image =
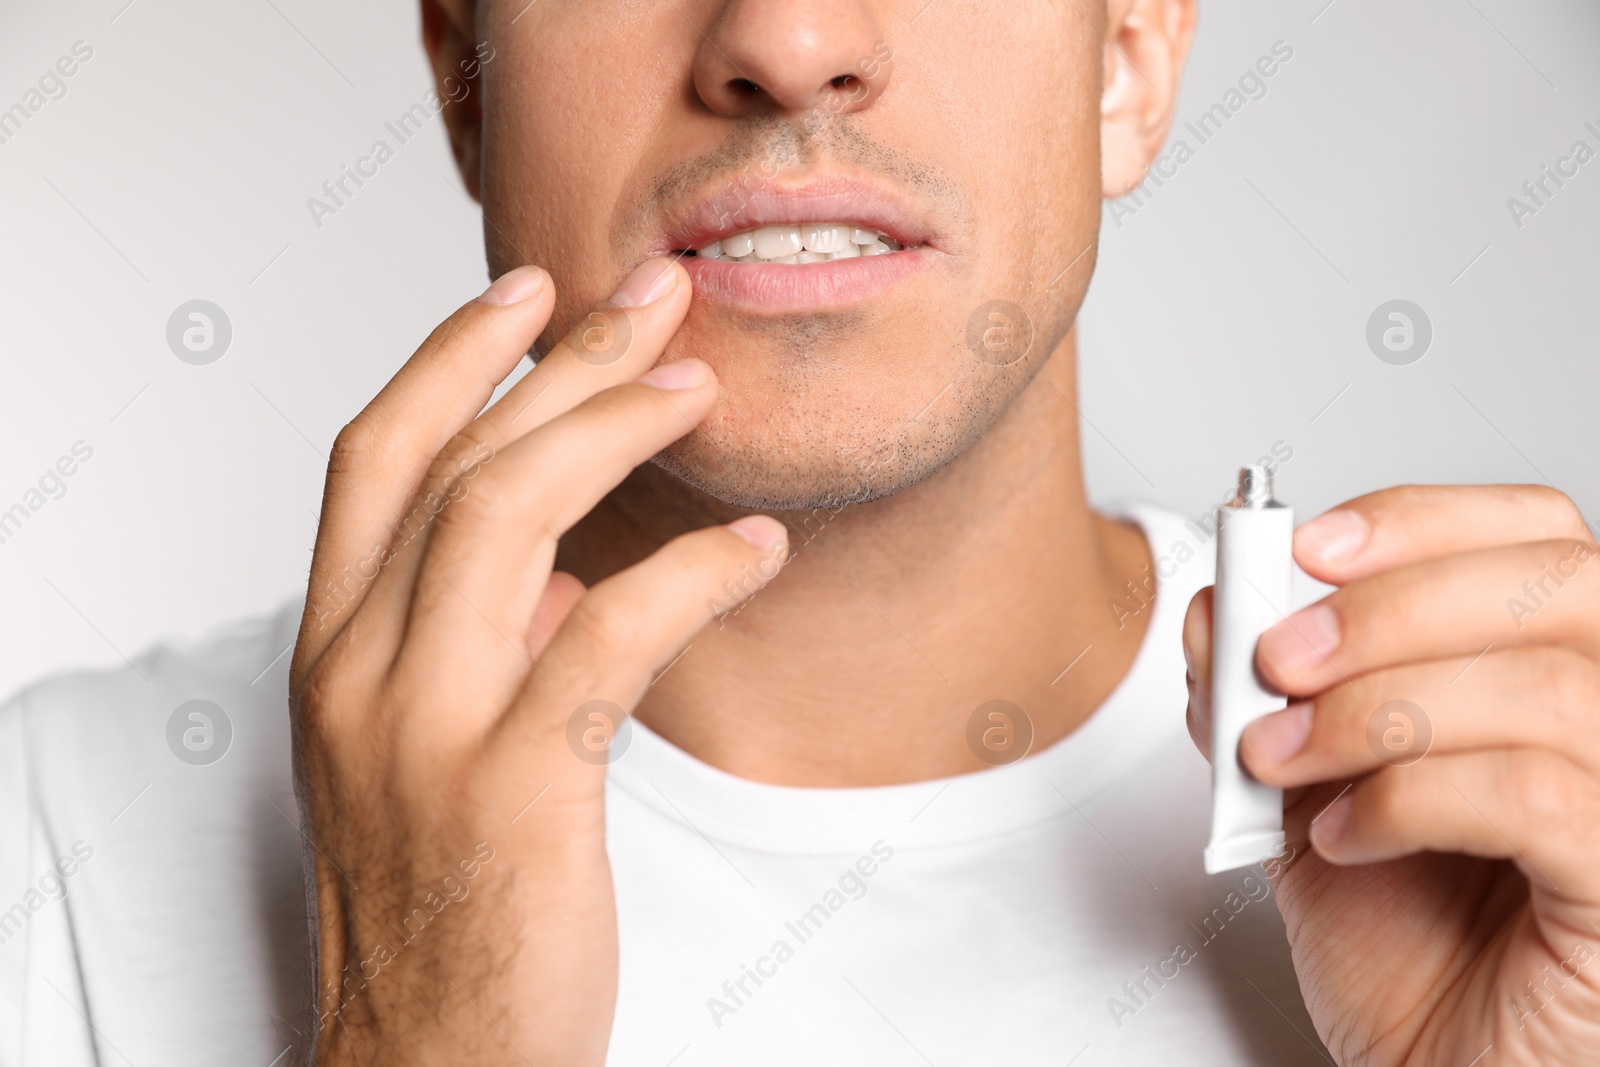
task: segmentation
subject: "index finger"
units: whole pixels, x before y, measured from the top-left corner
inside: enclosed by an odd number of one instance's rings
[[[1595,540],[1579,509],[1567,495],[1543,485],[1426,486],[1410,485],[1381,490],[1353,499],[1300,526],[1294,534],[1294,558],[1308,574],[1321,581],[1339,586],[1383,571],[1448,555],[1485,550],[1518,543],[1563,539]]]

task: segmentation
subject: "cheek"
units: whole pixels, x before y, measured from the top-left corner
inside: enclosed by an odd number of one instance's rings
[[[632,176],[640,170],[643,138],[638,132],[654,123],[660,100],[675,83],[645,65],[620,62],[622,56],[650,54],[647,47],[621,39],[594,20],[564,18],[524,30],[532,15],[519,23],[488,68],[483,151],[485,232],[491,266],[501,269],[531,261],[546,266],[554,275],[565,308],[577,309],[604,299],[619,276],[627,252],[616,247],[611,222]]]
[[[975,11],[939,32],[918,33],[915,46],[897,52],[895,77],[904,79],[893,130],[914,130],[918,142],[907,148],[937,162],[958,180],[972,208],[969,253],[974,299],[1009,298],[1025,306],[1047,339],[1064,333],[1087,285],[1095,254],[1088,252],[1064,276],[1062,272],[1096,240],[1101,216],[1100,133],[1101,40],[1072,6],[1018,1],[1017,18],[1002,20]]]

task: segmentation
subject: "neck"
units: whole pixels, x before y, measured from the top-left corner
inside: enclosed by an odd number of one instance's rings
[[[1111,692],[1132,663],[1150,613],[1113,612],[1107,601],[1126,602],[1126,582],[1145,583],[1151,558],[1140,531],[1091,512],[1083,486],[1076,403],[1074,335],[1070,332],[1040,373],[983,439],[942,471],[896,495],[839,510],[776,514],[790,526],[792,559],[775,579],[737,612],[709,625],[648,690],[636,714],[651,729],[713,766],[750,779],[801,786],[861,786],[916,781],[979,770],[1001,758],[980,759],[968,742],[968,721],[983,704],[1002,699],[1022,708],[1031,727],[1034,752],[1075,730]],[[739,515],[651,465],[637,471],[563,541],[561,566],[590,583],[644,556],[673,535]]]

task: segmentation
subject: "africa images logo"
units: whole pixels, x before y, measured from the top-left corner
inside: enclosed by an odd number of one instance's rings
[[[220,706],[208,700],[196,699],[181,704],[170,714],[166,726],[166,737],[169,749],[180,760],[193,766],[205,766],[216,762],[223,757],[231,746],[233,731],[230,718]]]

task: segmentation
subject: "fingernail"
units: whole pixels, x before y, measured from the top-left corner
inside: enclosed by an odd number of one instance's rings
[[[1264,716],[1249,725],[1246,730],[1246,742],[1251,754],[1272,765],[1279,765],[1287,762],[1300,753],[1310,736],[1312,725],[1312,704],[1308,700],[1294,703],[1283,709]]]
[[[787,541],[787,529],[780,521],[764,515],[751,515],[729,523],[726,527],[754,546],[764,551],[773,549]]]
[[[676,271],[672,268],[673,260],[666,257],[659,257],[642,263],[624,280],[609,300],[610,305],[616,307],[641,307],[654,302],[667,294],[676,284]]]
[[[1324,604],[1317,604],[1302,610],[1276,624],[1265,632],[1260,639],[1258,649],[1261,658],[1272,665],[1280,676],[1298,676],[1313,670],[1328,659],[1338,647],[1340,640],[1338,619],[1333,609]]]
[[[686,358],[658,366],[638,378],[636,382],[664,390],[681,390],[695,387],[704,383],[708,376],[708,366],[698,359]]]
[[[1364,517],[1356,512],[1342,509],[1329,512],[1301,526],[1294,534],[1295,547],[1299,555],[1327,564],[1340,563],[1350,560],[1364,548],[1369,538],[1370,528]]]
[[[478,299],[481,302],[496,305],[510,305],[522,302],[530,297],[542,287],[545,273],[536,266],[526,265],[507,272],[494,281]]]
[[[1353,805],[1353,796],[1347,792],[1335,801],[1312,821],[1311,828],[1312,843],[1319,847],[1326,845],[1336,845],[1346,834],[1349,827]]]

